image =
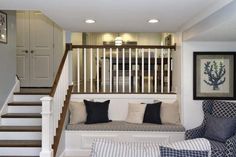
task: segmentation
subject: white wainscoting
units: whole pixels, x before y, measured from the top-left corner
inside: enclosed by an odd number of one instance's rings
[[[158,144],[180,141],[184,140],[184,132],[158,132],[128,131],[71,131],[67,130],[66,133],[66,140],[65,142],[66,148],[64,152],[65,156],[70,156],[87,157],[89,156],[94,139],[99,138],[103,138],[122,141],[141,142],[151,142],[160,143]]]

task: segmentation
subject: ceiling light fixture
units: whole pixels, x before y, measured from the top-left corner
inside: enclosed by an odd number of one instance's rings
[[[149,22],[148,23],[152,24],[157,23],[160,21],[156,19],[151,19],[147,21]]]
[[[90,24],[92,24],[96,22],[96,21],[92,19],[89,19],[85,20],[85,23]]]

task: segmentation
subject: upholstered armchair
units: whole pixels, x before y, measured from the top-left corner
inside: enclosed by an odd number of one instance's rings
[[[210,114],[217,117],[229,118],[236,117],[236,103],[230,102],[218,101],[208,100],[203,102],[204,119],[202,125],[196,128],[189,130],[187,130],[185,135],[186,140],[190,139],[199,138],[204,138],[205,131],[206,127],[207,119],[207,114]],[[212,140],[209,140],[211,144],[212,152],[212,157],[236,157],[236,134],[235,135],[234,135],[228,139],[227,139],[225,143]],[[235,134],[236,132],[236,130],[235,129]]]

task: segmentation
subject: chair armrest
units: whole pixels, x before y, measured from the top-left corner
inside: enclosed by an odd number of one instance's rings
[[[236,157],[236,134],[230,138],[226,141],[226,156],[224,157]]]
[[[192,139],[204,137],[203,136],[205,132],[205,128],[204,125],[202,125],[198,127],[193,129],[187,130],[185,133],[185,139],[187,140]]]

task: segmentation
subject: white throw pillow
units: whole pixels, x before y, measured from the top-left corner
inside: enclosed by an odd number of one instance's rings
[[[143,119],[146,107],[146,104],[136,103],[129,103],[128,112],[127,119],[126,117],[126,122],[131,123],[141,124],[143,123]]]
[[[161,107],[161,120],[162,124],[180,124],[180,117],[179,110],[179,106],[177,101],[176,101],[172,103],[166,103],[162,102]]]
[[[86,109],[84,103],[82,102],[70,102],[69,111],[70,109],[70,124],[74,124],[83,123],[86,121],[87,115]]]

